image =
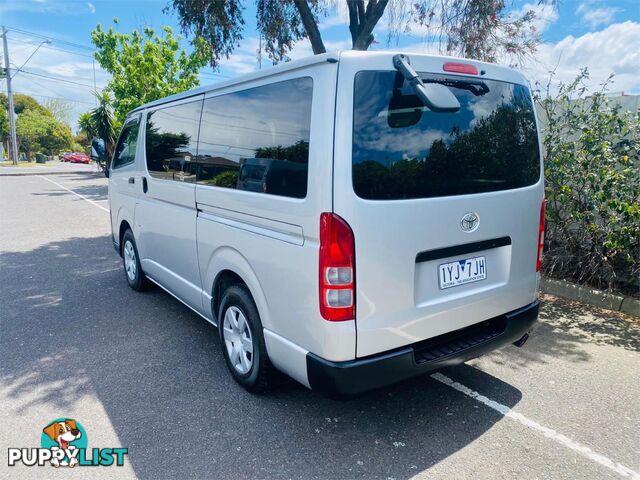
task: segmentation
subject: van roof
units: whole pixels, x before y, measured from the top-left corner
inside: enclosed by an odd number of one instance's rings
[[[397,53],[404,53],[410,56],[428,57],[454,61],[464,61],[492,71],[494,77],[501,77],[508,81],[527,84],[526,77],[514,69],[494,64],[474,60],[448,56],[386,50],[380,51],[362,51],[344,50],[315,55],[285,63],[239,76],[212,84],[204,85],[190,90],[172,95],[144,104],[130,111],[129,114],[167,103],[184,99],[201,94],[231,86],[249,82],[256,80],[326,62],[335,63],[341,60],[352,61],[361,60],[365,57],[386,56],[390,58]]]
[[[130,113],[135,112],[166,103],[179,100],[226,87],[232,85],[240,84],[271,76],[277,74],[306,67],[312,65],[324,62],[336,62],[339,60],[340,52],[331,52],[323,54],[310,56],[302,59],[284,63],[271,67],[235,77],[231,79],[202,86],[183,92],[159,99],[142,105],[132,110]]]

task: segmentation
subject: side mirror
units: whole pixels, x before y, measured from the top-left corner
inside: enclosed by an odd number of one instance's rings
[[[106,150],[104,140],[99,138],[93,138],[91,144],[91,158],[96,161],[101,163],[106,161]]]

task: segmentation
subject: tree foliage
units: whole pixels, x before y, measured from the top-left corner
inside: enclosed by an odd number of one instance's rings
[[[389,23],[388,41],[397,38],[400,33],[411,32],[415,29],[426,29],[429,35],[434,35],[441,52],[495,63],[500,55],[505,55],[511,59],[513,63],[517,63],[525,57],[535,52],[540,37],[533,23],[536,13],[531,9],[516,12],[510,11],[509,6],[504,0],[418,0],[411,3],[409,8],[403,0],[398,0],[391,5],[393,21]],[[554,0],[540,0],[539,4],[555,4]]]
[[[53,116],[51,112],[44,106],[39,103],[32,97],[28,95],[15,93],[13,96],[14,112],[19,115],[28,110],[38,112],[43,115],[49,116]]]
[[[7,141],[9,134],[9,118],[7,106],[7,98],[5,94],[0,93],[0,140],[3,144]]]
[[[47,98],[43,103],[43,107],[49,111],[58,122],[64,124],[68,125],[70,120],[71,115],[73,108],[72,104],[68,101],[57,98]]]
[[[640,265],[640,112],[624,111],[620,104],[606,97],[603,93],[612,78],[603,83],[603,90],[587,97],[583,81],[589,76],[585,68],[572,83],[559,85],[558,93],[552,95],[551,82],[538,92],[538,101],[544,115],[543,143],[546,154],[546,193],[547,203],[544,270],[547,275],[568,279],[598,287],[627,289],[637,293]]]
[[[23,94],[14,94],[14,111],[16,115],[16,133],[19,151],[24,152],[31,161],[35,153],[43,153],[49,155],[55,154],[62,150],[69,149],[73,144],[73,137],[71,131],[67,125],[58,121],[50,110],[36,101],[33,97]],[[0,141],[6,144],[9,134],[8,109],[8,101],[6,95],[0,93]]]
[[[263,147],[255,149],[254,154],[256,158],[262,158],[280,160],[284,160],[302,164],[307,164],[309,153],[309,142],[302,140],[300,140],[292,145],[286,146],[279,145],[270,147]]]
[[[91,112],[83,112],[78,118],[77,122],[80,133],[85,134],[86,138],[90,139],[96,136],[96,130],[94,126],[92,117]]]
[[[16,124],[16,132],[18,139],[19,147],[27,156],[30,161],[33,157],[33,153],[43,153],[49,155],[55,154],[59,151],[70,147],[73,143],[73,138],[69,127],[59,122],[51,115],[44,115],[38,110],[26,109],[17,117]]]
[[[152,27],[144,27],[142,31],[134,30],[129,34],[117,32],[113,27],[106,30],[99,23],[92,32],[92,41],[96,48],[96,59],[102,68],[110,73],[112,77],[107,86],[107,91],[113,95],[113,104],[116,120],[121,123],[124,119],[127,112],[144,103],[192,88],[199,84],[198,72],[201,67],[206,65],[207,61],[202,49],[198,48],[191,54],[180,48],[179,37],[174,37],[171,27],[163,27],[161,36]]]
[[[176,0],[171,3],[180,18],[180,26],[184,33],[192,35],[196,38],[207,39],[205,49],[211,58],[219,59],[223,56],[228,58],[242,38],[242,30],[244,26],[244,20],[242,14],[243,8],[240,0],[212,1],[204,1],[192,2],[188,0]],[[168,11],[168,7],[163,10]]]
[[[534,52],[540,38],[533,24],[535,14],[532,9],[516,13],[502,0],[346,0],[352,44],[354,50],[367,50],[374,41],[374,29],[384,17],[387,21],[388,45],[401,34],[419,31],[427,41],[435,43],[442,52],[487,61],[495,61],[501,53],[507,54],[516,61]],[[325,53],[326,49],[318,27],[320,19],[338,11],[339,2],[332,0],[255,0],[257,28],[264,42],[265,52],[274,63],[286,60],[295,42],[308,37],[315,54]],[[228,58],[243,38],[245,24],[243,13],[246,3],[241,0],[229,0],[222,2],[215,0],[171,0],[170,6],[164,10],[173,10],[178,14],[182,31],[191,38],[200,49],[205,49],[212,67],[217,67],[223,58]],[[541,3],[555,3],[554,0],[541,0]]]
[[[104,159],[99,159],[98,163],[101,168],[104,168],[106,164],[112,156],[115,149],[116,137],[116,122],[111,105],[112,103],[110,95],[107,91],[93,93],[98,101],[98,106],[89,112],[88,116],[84,115],[83,120],[88,120],[89,124],[88,128],[92,133],[92,135],[101,139],[104,141],[106,156]]]

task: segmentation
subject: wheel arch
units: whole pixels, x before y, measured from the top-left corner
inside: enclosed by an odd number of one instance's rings
[[[131,226],[127,220],[121,220],[119,226],[119,231],[118,240],[119,238],[118,248],[120,255],[121,257],[122,255],[122,250],[123,238],[125,233],[129,228],[133,233],[133,230]]]
[[[236,273],[228,268],[218,273],[214,281],[212,289],[212,296],[211,300],[212,310],[214,317],[217,316],[222,300],[222,297],[227,288],[233,285],[242,285],[246,286],[246,282]]]
[[[112,218],[112,231],[114,235],[114,241],[118,240],[118,250],[121,256],[122,254],[122,240],[127,227],[134,233],[134,238],[136,238],[134,230],[134,219],[133,210],[131,210],[126,206],[122,205],[115,211],[111,210]],[[116,238],[115,236],[116,231],[118,236]]]
[[[204,285],[211,285],[210,302],[212,317],[217,323],[217,314],[224,291],[228,286],[240,283],[246,286],[256,305],[262,324],[264,328],[271,328],[271,324],[267,301],[257,275],[246,258],[238,251],[230,247],[220,247],[213,252],[207,264],[206,272],[203,278]]]

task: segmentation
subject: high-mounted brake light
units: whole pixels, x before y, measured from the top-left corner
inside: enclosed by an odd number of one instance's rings
[[[322,317],[330,321],[342,321],[355,319],[355,244],[352,230],[344,220],[335,214],[326,212],[321,214],[320,219],[319,281],[319,304]]]
[[[544,244],[545,217],[545,199],[543,199],[540,210],[540,214],[538,232],[538,242],[537,249],[536,266],[536,270],[538,273],[541,269]]]
[[[476,66],[469,64],[460,63],[454,62],[448,62],[443,65],[443,71],[469,74],[474,75],[478,75],[478,70]]]

